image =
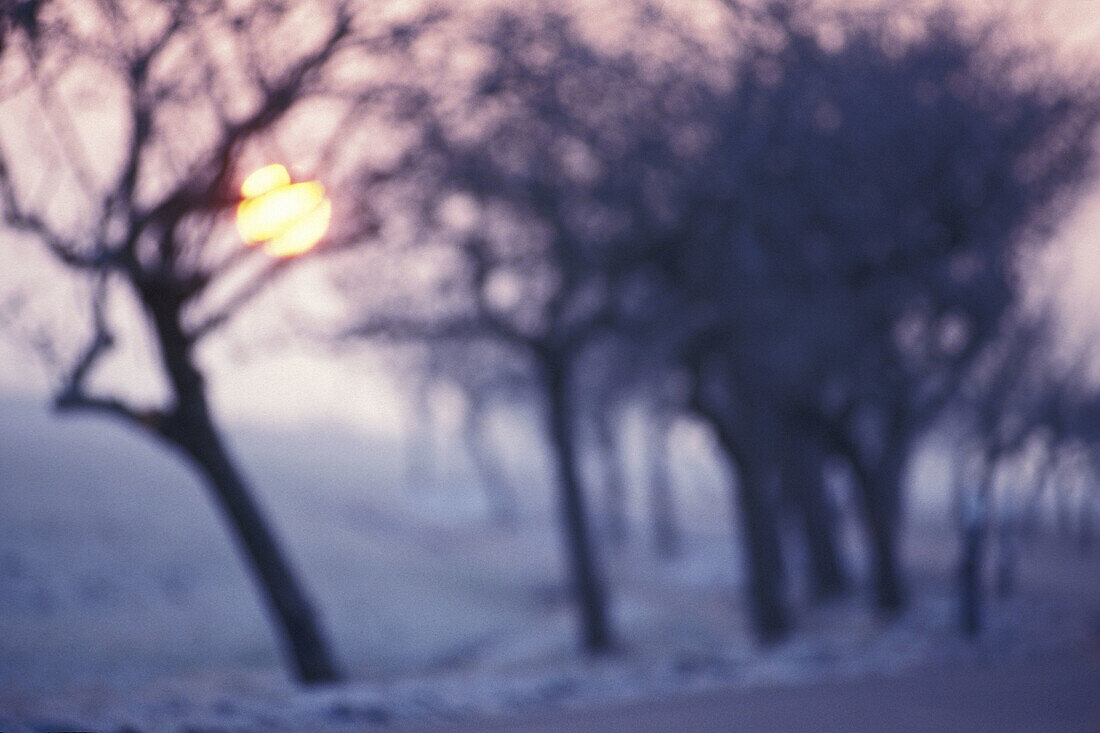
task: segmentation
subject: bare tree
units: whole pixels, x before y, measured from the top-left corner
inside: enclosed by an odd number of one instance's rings
[[[1089,353],[1080,354],[1067,365],[1059,355],[1063,350],[1057,320],[1049,311],[1036,316],[1020,316],[1014,328],[990,349],[965,381],[959,401],[964,420],[969,422],[970,461],[962,460],[959,472],[961,547],[958,574],[961,631],[970,636],[979,633],[984,624],[983,559],[991,539],[997,541],[995,587],[998,597],[1011,595],[1024,514],[1035,509],[1019,503],[1035,503],[1038,491],[1053,490],[1059,515],[1066,511],[1074,485],[1081,488],[1077,499],[1082,512],[1078,521],[1087,523],[1088,498],[1096,483],[1089,460],[1096,452],[1096,399],[1085,375]],[[1059,516],[1058,525],[1068,527],[1071,520]]]
[[[763,637],[780,637],[790,626],[779,512],[787,496],[810,518],[823,499],[818,466],[787,466],[788,448],[801,442],[848,459],[858,480],[878,606],[892,612],[905,602],[898,555],[904,470],[914,441],[954,394],[961,377],[995,336],[1015,294],[1012,268],[1022,228],[1043,223],[1082,175],[1095,115],[1089,96],[1043,70],[1029,78],[1017,73],[1033,56],[1000,46],[1000,35],[966,32],[948,15],[914,16],[927,32],[915,38],[896,38],[884,14],[839,18],[846,35],[835,49],[810,30],[815,18],[782,1],[748,21],[733,59],[703,44],[652,7],[645,11],[647,32],[667,34],[684,55],[649,65],[644,53],[597,50],[564,16],[498,14],[469,36],[490,61],[460,84],[427,77],[397,118],[415,137],[391,169],[364,176],[364,192],[393,195],[409,213],[404,261],[417,251],[439,272],[414,308],[409,297],[380,309],[359,289],[360,335],[405,334],[440,342],[509,344],[547,406],[545,427],[556,458],[564,524],[589,647],[603,647],[609,638],[577,466],[577,405],[592,403],[590,368],[616,373],[687,373],[691,382],[686,406],[709,422],[739,478],[732,493],[745,546],[754,624]],[[803,535],[819,554],[822,588],[839,583],[837,551],[829,526],[804,523]],[[614,338],[629,344],[607,352],[630,357],[592,367],[583,357]]]
[[[345,4],[307,10],[282,3],[260,3],[243,8],[215,2],[73,2],[42,3],[32,28],[7,33],[0,74],[4,111],[0,118],[0,203],[4,224],[60,264],[74,299],[85,299],[84,346],[75,349],[77,310],[59,323],[46,323],[38,342],[59,374],[53,405],[61,411],[91,411],[121,420],[178,452],[201,475],[256,580],[294,674],[302,682],[332,681],[339,674],[311,602],[215,425],[197,349],[297,260],[245,248],[231,230],[230,215],[241,199],[236,190],[248,161],[270,163],[285,127],[309,112],[310,101],[341,98],[345,123],[372,92],[363,86],[350,99],[329,72],[347,61],[393,42],[392,34],[360,35]],[[167,398],[158,406],[145,406],[125,388],[107,392],[94,378],[119,344],[149,348],[150,375],[167,386]],[[338,175],[332,163],[345,129],[309,149],[306,159],[322,175]],[[318,251],[359,239],[372,228],[371,218],[360,214],[353,228],[334,228]],[[136,317],[114,307],[122,300],[138,304]],[[341,200],[349,212],[363,209]]]
[[[667,405],[660,405],[648,414],[644,424],[645,436],[645,447],[643,453],[646,461],[649,507],[653,547],[660,558],[671,558],[678,554],[681,544],[674,491],[670,469],[670,442],[673,414]]]
[[[1086,171],[1097,108],[1091,95],[1050,71],[1026,52],[1006,53],[994,28],[978,35],[961,28],[948,13],[919,18],[927,31],[917,41],[897,39],[872,15],[845,25],[846,37],[839,49],[826,49],[791,3],[774,3],[770,12],[773,32],[785,40],[751,51],[737,89],[717,122],[724,134],[717,166],[698,176],[700,200],[725,217],[696,220],[696,232],[685,239],[705,252],[681,246],[679,275],[686,304],[701,315],[683,354],[695,370],[698,395],[718,418],[734,410],[740,422],[777,426],[727,432],[736,454],[747,460],[783,461],[767,447],[783,431],[797,431],[850,459],[857,474],[874,564],[876,598],[885,610],[904,602],[896,550],[901,508],[901,483],[910,446],[951,398],[972,363],[997,336],[1015,296],[1013,262],[1039,238],[1019,236],[1027,227],[1042,229],[1061,208]],[[1024,62],[1042,83],[1020,83]]]
[[[421,391],[427,391],[432,385],[445,384],[458,389],[463,397],[459,429],[461,443],[482,486],[490,521],[504,529],[515,529],[520,516],[520,493],[506,470],[501,458],[502,451],[493,433],[491,420],[495,409],[512,407],[530,401],[532,388],[529,376],[510,359],[507,351],[486,346],[471,349],[462,344],[448,344],[435,343],[429,347],[424,372],[418,376],[422,384]]]
[[[408,213],[413,237],[394,255],[400,269],[417,259],[442,276],[410,295],[411,278],[394,278],[396,295],[381,303],[378,288],[365,282],[352,289],[361,321],[346,330],[361,337],[417,338],[440,344],[462,344],[474,351],[496,345],[524,372],[544,410],[543,426],[553,460],[569,567],[579,603],[585,647],[595,651],[611,646],[604,591],[596,563],[582,482],[577,426],[589,398],[578,389],[582,355],[603,337],[623,306],[611,297],[609,283],[635,254],[639,233],[651,240],[666,231],[657,206],[664,194],[648,151],[662,151],[666,137],[657,102],[673,83],[646,82],[640,62],[628,52],[605,52],[588,43],[566,17],[552,13],[521,14],[505,12],[478,18],[480,29],[458,28],[446,42],[470,44],[492,61],[470,78],[449,82],[445,74],[419,72],[423,90],[410,98],[397,121],[418,134],[392,169],[364,176],[364,191],[391,197]]]
[[[598,472],[596,482],[602,495],[604,532],[609,545],[619,551],[624,547],[630,534],[627,480],[620,441],[620,428],[622,419],[618,412],[617,406],[613,401],[596,399],[589,419],[592,435],[590,443],[595,465]]]

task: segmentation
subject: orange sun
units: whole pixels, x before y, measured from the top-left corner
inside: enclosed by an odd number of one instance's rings
[[[266,253],[275,257],[290,257],[309,251],[319,242],[327,230],[331,215],[331,204],[322,185],[316,181],[292,183],[286,168],[279,164],[272,164],[255,171],[246,178],[241,187],[242,200],[237,209],[237,227],[246,244],[251,245],[262,243]]]

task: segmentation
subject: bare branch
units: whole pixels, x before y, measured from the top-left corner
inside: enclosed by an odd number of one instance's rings
[[[201,323],[188,331],[187,335],[190,341],[196,342],[222,327],[237,313],[272,283],[272,281],[294,261],[291,257],[290,258],[272,259],[254,276],[231,296],[212,314]]]
[[[76,269],[88,271],[100,270],[114,259],[111,252],[82,253],[78,244],[54,232],[42,218],[34,213],[25,211],[19,203],[10,171],[4,159],[0,155],[0,202],[3,208],[3,220],[12,228],[33,235],[44,244],[59,262]]]
[[[338,332],[334,338],[339,341],[356,340],[385,340],[404,343],[419,342],[465,341],[489,337],[491,333],[484,320],[467,317],[459,317],[451,319],[433,319],[429,320],[397,316],[375,316]]]
[[[174,226],[182,217],[194,212],[216,210],[231,203],[222,194],[225,181],[234,172],[232,161],[235,153],[244,142],[278,122],[294,104],[303,98],[310,75],[332,57],[341,47],[340,42],[351,33],[351,16],[341,11],[331,32],[319,50],[301,60],[276,84],[265,90],[264,98],[253,113],[244,119],[226,127],[212,153],[194,167],[192,173],[184,177],[179,185],[169,193],[154,207],[139,218],[141,227],[150,222],[158,222],[167,228]]]
[[[113,345],[113,337],[107,325],[104,311],[106,296],[106,277],[101,275],[92,298],[92,322],[93,332],[91,340],[79,358],[75,361],[59,393],[57,402],[78,401],[83,395],[84,384],[88,375],[97,362]]]
[[[160,421],[155,417],[160,413],[139,411],[126,403],[116,398],[97,397],[80,394],[64,393],[57,396],[54,401],[54,409],[60,412],[75,411],[89,411],[112,415],[120,418],[127,422],[138,424],[153,430],[159,432],[155,427]]]
[[[38,101],[53,135],[59,144],[59,148],[82,189],[90,195],[97,190],[92,172],[93,167],[90,163],[87,151],[68,112],[55,96],[54,81],[44,82],[39,77],[36,58],[30,55],[30,69],[35,82],[34,86]]]

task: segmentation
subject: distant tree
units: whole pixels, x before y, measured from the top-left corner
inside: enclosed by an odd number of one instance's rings
[[[595,484],[602,495],[604,534],[609,545],[619,551],[625,546],[629,536],[629,513],[628,480],[622,445],[622,423],[621,406],[608,395],[583,391],[594,398],[587,413],[592,438],[588,441],[597,473]]]
[[[668,404],[659,404],[645,416],[643,452],[645,463],[649,513],[653,547],[658,556],[666,559],[674,557],[680,552],[681,540],[670,463],[670,441],[673,422],[675,415]]]
[[[824,483],[824,469],[828,453],[814,437],[790,430],[782,443],[785,456],[781,477],[782,485],[781,499],[802,529],[806,542],[809,592],[813,600],[825,600],[844,594],[849,588],[849,579],[840,545],[838,512]]]
[[[966,452],[961,457],[957,481],[959,485],[961,545],[958,572],[961,631],[969,636],[979,633],[984,624],[984,562],[991,539],[996,541],[995,590],[1000,597],[1012,594],[1015,566],[1024,515],[1033,509],[1034,492],[1053,488],[1059,507],[1066,507],[1075,483],[1081,489],[1077,498],[1081,511],[1078,529],[1087,537],[1090,495],[1095,495],[1095,457],[1097,453],[1097,399],[1085,376],[1089,353],[1081,353],[1068,364],[1064,363],[1064,341],[1056,319],[1048,312],[1020,316],[1014,321],[1013,328],[988,349],[965,380],[954,408],[955,418],[967,427]],[[1031,497],[1017,495],[1027,491],[1033,492]],[[1059,523],[1069,526],[1068,517]]]
[[[584,355],[576,388],[584,397],[581,417],[592,426],[590,442],[598,472],[595,484],[602,493],[607,539],[612,546],[620,548],[625,545],[629,532],[629,481],[631,470],[626,441],[630,425],[641,429],[639,441],[628,446],[640,453],[641,482],[649,517],[650,543],[658,556],[670,559],[676,552],[679,539],[675,518],[676,511],[669,472],[669,434],[674,413],[683,408],[681,396],[675,393],[677,380],[663,368],[657,341],[642,342],[606,334]]]
[[[1052,415],[1038,386],[1036,367],[1043,369],[1041,352],[1051,347],[1046,319],[1029,320],[1019,316],[1012,331],[986,350],[964,382],[955,401],[970,422],[969,439],[962,440],[956,462],[956,486],[961,547],[957,572],[959,595],[960,626],[964,634],[975,635],[983,625],[983,564],[994,513],[994,487],[1001,468],[1023,450],[1027,440],[1050,423]],[[1009,519],[1006,512],[1001,511],[999,585],[1004,593],[1009,592],[1013,563]]]
[[[506,529],[515,529],[522,513],[519,490],[507,471],[502,457],[505,451],[494,438],[490,422],[495,404],[499,402],[508,403],[497,396],[494,388],[491,393],[481,392],[466,392],[467,406],[463,413],[462,436],[466,450],[476,470],[485,492],[486,502],[490,518],[494,524]]]
[[[422,393],[442,384],[458,389],[463,399],[458,428],[461,445],[471,463],[484,491],[486,507],[492,524],[514,530],[520,517],[520,496],[505,468],[502,451],[494,437],[491,420],[497,408],[513,407],[531,402],[530,375],[510,357],[507,349],[494,348],[492,344],[483,344],[476,348],[469,348],[467,344],[434,343],[427,349],[428,355],[423,370],[414,377],[420,381]]]
[[[84,303],[58,321],[33,324],[17,314],[59,373],[53,405],[61,411],[86,410],[117,418],[178,451],[205,480],[259,586],[295,676],[306,683],[333,680],[339,674],[310,601],[215,425],[197,349],[294,263],[296,258],[271,256],[243,246],[232,230],[229,217],[240,199],[236,190],[250,161],[267,164],[282,135],[311,110],[311,101],[336,101],[342,91],[331,73],[353,54],[366,55],[393,42],[392,34],[364,37],[353,31],[353,18],[342,3],[323,8],[263,2],[241,7],[214,2],[60,2],[39,3],[34,25],[7,31],[0,66],[0,213],[10,236],[31,242],[65,272],[4,273],[9,285],[17,273],[30,277],[28,302],[46,278],[62,277],[73,300]],[[167,398],[159,407],[143,406],[125,386],[109,393],[96,378],[118,345],[149,350],[150,375],[167,386]],[[339,130],[307,151],[318,173],[336,175],[330,164],[347,130]],[[335,228],[321,250],[360,238],[372,228],[369,217],[359,216],[360,230]],[[358,98],[342,99],[345,122],[352,118]],[[120,306],[135,303],[140,312],[133,316]]]
[[[431,390],[434,383],[430,368],[432,361],[430,356],[417,349],[414,355],[406,350],[391,355],[391,363],[398,366],[402,391],[407,397],[405,412],[407,420],[403,458],[404,462],[406,488],[411,492],[423,491],[426,487],[439,482],[441,470],[436,419],[431,403]]]
[[[1089,100],[1051,73],[1029,83],[1033,56],[996,46],[1002,36],[964,31],[949,15],[913,16],[923,32],[907,39],[894,36],[884,14],[818,16],[790,1],[737,20],[738,51],[726,57],[653,7],[643,8],[644,27],[666,56],[655,62],[646,48],[609,51],[588,41],[571,21],[555,14],[500,14],[485,20],[483,31],[460,30],[484,63],[461,79],[419,73],[422,85],[395,117],[413,138],[391,167],[364,175],[364,196],[390,196],[405,211],[397,257],[416,272],[432,271],[428,283],[410,277],[394,303],[378,303],[369,282],[355,292],[362,321],[348,332],[366,336],[403,333],[439,343],[506,344],[541,394],[558,473],[566,535],[589,648],[602,648],[610,640],[581,487],[576,424],[606,379],[654,385],[670,375],[686,375],[690,383],[681,404],[708,422],[739,478],[732,490],[747,558],[753,624],[764,638],[780,637],[791,625],[779,511],[784,503],[800,512],[818,589],[843,585],[837,539],[819,474],[825,454],[841,454],[858,480],[878,604],[893,611],[905,601],[897,556],[903,471],[913,442],[950,398],[968,367],[996,335],[1014,295],[1012,266],[1021,229],[1044,221],[1083,171],[1093,119]],[[819,19],[840,28],[838,44],[815,32]],[[585,361],[597,346],[613,358]]]
[[[663,229],[659,205],[664,193],[650,161],[663,155],[667,142],[659,100],[680,81],[666,69],[653,69],[666,81],[648,82],[641,64],[630,52],[603,52],[584,39],[568,19],[556,13],[495,13],[479,19],[480,28],[457,27],[447,43],[466,44],[488,62],[467,78],[449,79],[447,69],[426,73],[411,55],[407,60],[424,88],[400,109],[395,123],[417,133],[393,166],[364,175],[364,195],[383,196],[408,213],[400,225],[411,234],[390,258],[396,272],[432,272],[427,281],[395,276],[385,293],[370,278],[346,289],[360,318],[346,333],[363,337],[419,339],[449,348],[462,343],[469,351],[498,348],[526,375],[544,411],[543,428],[550,446],[570,571],[581,611],[583,644],[592,651],[607,649],[613,643],[582,483],[578,423],[589,414],[591,396],[579,389],[582,355],[600,341],[622,311],[608,284]]]
[[[1065,203],[1086,170],[1097,110],[1092,98],[1027,53],[998,46],[1004,34],[965,32],[949,14],[913,17],[924,26],[916,38],[897,39],[873,13],[860,20],[835,18],[844,38],[828,49],[811,29],[819,17],[796,12],[797,3],[773,3],[765,20],[767,42],[749,48],[731,98],[716,102],[719,139],[697,176],[683,237],[664,262],[681,312],[698,314],[669,324],[684,331],[681,359],[695,374],[695,406],[710,419],[736,459],[742,476],[743,511],[753,514],[750,545],[759,556],[757,617],[776,631],[785,626],[778,531],[773,528],[777,470],[785,464],[782,435],[803,435],[848,458],[856,472],[873,561],[876,598],[883,609],[896,609],[904,600],[897,556],[903,470],[913,442],[955,393],[971,364],[996,337],[1015,297],[1014,263],[1039,238],[1020,235],[1042,229]]]

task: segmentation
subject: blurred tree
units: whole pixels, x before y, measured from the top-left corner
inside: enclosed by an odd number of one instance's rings
[[[493,524],[506,529],[515,529],[521,514],[519,496],[502,460],[502,453],[491,425],[495,408],[531,401],[530,375],[516,365],[507,351],[488,344],[472,349],[461,343],[435,343],[429,348],[422,370],[414,376],[421,383],[420,392],[427,392],[434,386],[447,385],[460,391],[463,399],[460,407],[459,438],[482,486],[489,517]]]
[[[949,13],[913,18],[923,26],[913,38],[896,37],[883,16],[825,18],[794,12],[797,3],[772,3],[761,42],[748,50],[734,94],[719,105],[719,141],[695,179],[692,227],[665,261],[682,309],[698,315],[672,324],[684,330],[681,360],[694,370],[696,406],[709,415],[741,467],[743,492],[759,497],[743,509],[760,517],[751,524],[773,525],[774,467],[784,464],[782,434],[803,434],[849,459],[858,476],[874,567],[874,584],[879,606],[893,610],[904,602],[897,557],[903,471],[912,443],[953,396],[972,363],[996,337],[1015,295],[1013,263],[1039,240],[1033,234],[1052,220],[1084,174],[1097,113],[1094,97],[1047,69],[1034,54],[1002,45],[1004,33],[965,31]],[[782,590],[760,579],[760,617],[780,615]],[[778,553],[777,531],[759,528],[752,544],[760,555]],[[841,34],[826,46],[816,29],[825,25]]]
[[[975,636],[983,626],[983,563],[991,535],[997,542],[995,589],[1002,598],[1012,593],[1021,516],[1028,508],[1019,506],[1024,498],[1010,493],[1022,479],[1031,481],[1023,490],[1053,489],[1058,508],[1065,507],[1074,488],[1080,487],[1081,529],[1087,528],[1089,495],[1095,493],[1094,461],[1097,451],[1096,398],[1086,376],[1090,351],[1079,353],[1067,365],[1062,355],[1066,341],[1052,312],[1015,317],[1012,328],[987,350],[961,385],[955,418],[967,424],[968,436],[957,476],[960,504],[961,551],[958,570],[960,621],[963,633]]]
[[[0,118],[0,211],[10,233],[33,243],[64,271],[60,276],[40,270],[4,274],[6,281],[20,274],[39,281],[28,286],[32,301],[51,277],[58,277],[78,305],[56,322],[30,323],[31,314],[18,315],[58,372],[57,410],[90,410],[123,420],[180,452],[205,480],[256,580],[296,677],[305,683],[333,680],[338,672],[311,603],[216,428],[196,350],[294,262],[242,246],[229,225],[244,161],[268,162],[282,132],[307,114],[309,102],[340,94],[331,72],[356,55],[393,43],[392,35],[364,36],[353,32],[352,16],[342,3],[325,9],[264,2],[241,7],[214,2],[72,2],[42,3],[23,36],[8,32],[0,72],[4,111]],[[143,407],[132,377],[112,392],[98,380],[119,345],[148,351],[150,377],[166,386],[167,398],[161,407]],[[338,135],[317,143],[309,158],[323,171],[342,141]],[[371,227],[369,217],[360,216],[360,230],[334,230],[322,250],[362,237]],[[77,320],[82,311],[88,322],[81,338]],[[343,109],[355,111],[354,98]]]
[[[607,540],[615,548],[622,549],[628,539],[630,504],[628,447],[641,453],[641,482],[644,486],[651,530],[651,543],[658,556],[668,559],[676,553],[678,540],[667,443],[674,413],[681,408],[682,396],[676,394],[677,380],[664,369],[655,340],[644,343],[606,333],[585,353],[578,369],[579,378],[575,387],[583,396],[582,417],[592,425],[591,447],[598,472],[594,484],[602,490]],[[629,445],[624,442],[633,423],[642,430],[638,441]],[[621,314],[614,321],[624,326],[628,319]]]
[[[584,394],[592,396],[591,408],[584,411],[588,415],[592,436],[589,442],[598,474],[594,484],[602,490],[604,530],[608,544],[616,550],[624,549],[629,535],[629,515],[626,467],[624,463],[622,448],[620,444],[622,416],[619,412],[620,406],[606,393],[583,390]]]
[[[594,553],[579,461],[578,421],[591,410],[591,396],[578,388],[583,354],[600,340],[620,314],[622,304],[612,298],[608,281],[638,258],[636,250],[664,230],[659,208],[664,192],[656,168],[667,142],[659,101],[672,83],[650,83],[631,54],[603,53],[586,41],[565,17],[552,13],[500,13],[468,22],[438,44],[464,48],[464,55],[484,60],[475,73],[454,79],[450,68],[425,70],[412,52],[405,60],[424,88],[397,111],[396,123],[417,134],[389,170],[372,170],[363,177],[363,195],[385,198],[402,214],[395,252],[367,254],[404,275],[390,277],[387,289],[379,286],[376,268],[356,281],[367,265],[338,274],[358,316],[345,332],[354,336],[426,340],[442,348],[458,344],[473,352],[495,350],[527,377],[544,409],[544,428],[552,454],[570,571],[581,611],[583,644],[593,652],[611,646],[604,590]]]
[[[377,275],[351,286],[359,321],[347,331],[361,336],[400,335],[477,349],[500,343],[531,376],[546,405],[546,428],[555,456],[568,549],[589,648],[605,647],[610,639],[577,466],[576,423],[608,380],[653,385],[685,373],[690,384],[680,402],[707,421],[739,475],[734,498],[745,546],[754,626],[766,639],[782,635],[790,626],[779,513],[784,501],[800,513],[816,589],[842,588],[845,579],[819,473],[826,452],[846,456],[858,480],[878,605],[894,611],[905,601],[897,558],[904,468],[913,442],[957,391],[959,381],[997,333],[1015,296],[1013,262],[1034,240],[1019,236],[1048,222],[1083,173],[1095,111],[1090,97],[1042,66],[1040,57],[1001,44],[1004,34],[963,30],[949,14],[912,16],[920,32],[901,38],[886,11],[855,16],[801,8],[801,2],[778,2],[761,14],[739,15],[733,59],[650,5],[638,11],[651,43],[622,49],[592,42],[568,19],[554,14],[499,14],[444,41],[466,49],[476,71],[428,73],[411,52],[405,61],[422,82],[394,117],[412,139],[391,167],[364,175],[363,196],[384,196],[406,214],[392,224],[400,273],[389,301],[377,294]],[[585,359],[598,346],[606,358]]]
[[[645,416],[643,427],[644,431],[643,455],[645,462],[649,509],[653,547],[659,557],[668,559],[678,554],[681,542],[677,519],[674,490],[670,468],[670,438],[674,415],[667,405],[659,405]]]

